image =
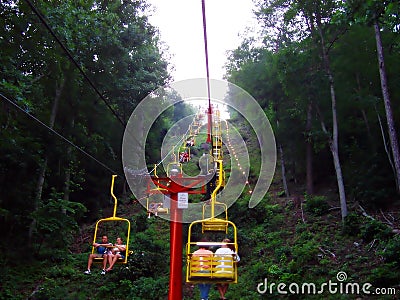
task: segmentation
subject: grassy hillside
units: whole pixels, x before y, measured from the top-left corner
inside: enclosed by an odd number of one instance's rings
[[[235,223],[238,229],[239,254],[241,258],[239,265],[239,282],[230,286],[226,295],[227,299],[270,299],[274,298],[307,299],[397,299],[400,281],[400,239],[398,233],[400,215],[398,206],[392,206],[385,209],[374,210],[361,207],[358,203],[348,202],[350,214],[342,224],[338,198],[333,187],[317,186],[318,195],[303,195],[303,186],[292,184],[290,188],[294,197],[284,197],[278,166],[274,180],[265,198],[253,209],[247,208],[250,196],[247,186],[240,198],[229,209],[229,219]],[[45,240],[39,249],[32,253],[27,248],[10,250],[8,245],[2,245],[0,263],[2,270],[0,274],[0,299],[167,299],[169,278],[169,222],[156,217],[148,218],[145,209],[134,199],[121,199],[117,215],[129,219],[132,225],[130,248],[133,252],[127,265],[118,265],[107,275],[100,275],[100,266],[93,266],[91,275],[84,275],[95,224],[81,226],[79,232],[75,233],[73,242],[64,245],[54,244],[52,240]],[[199,299],[199,293],[196,286],[182,282],[184,298],[190,300]],[[183,166],[186,172],[197,172],[195,157],[191,165]],[[257,178],[253,165],[249,177],[251,186]],[[219,299],[217,289],[211,289],[210,299]],[[248,139],[246,143],[249,149],[257,149],[256,144]],[[186,244],[187,236],[187,223],[182,238]],[[256,157],[255,153],[250,153],[250,157]],[[113,232],[110,236],[118,234]]]
[[[392,228],[400,217],[397,208],[393,207],[385,211],[364,212],[355,203],[351,208],[351,213],[345,225],[341,224],[340,213],[334,200],[328,201],[326,196],[305,197],[299,204],[298,199],[279,197],[280,186],[276,182],[272,187],[268,198],[264,200],[254,209],[248,209],[246,196],[234,204],[229,211],[230,219],[237,225],[239,232],[239,253],[242,259],[239,266],[239,283],[230,287],[226,296],[230,299],[255,299],[270,298],[271,290],[274,298],[279,297],[327,299],[356,299],[354,295],[340,294],[338,276],[346,274],[347,279],[344,283],[372,284],[368,291],[372,292],[377,288],[395,288],[398,293],[400,276],[399,263],[400,238],[393,232]],[[114,271],[104,276],[100,275],[100,266],[94,268],[91,276],[84,275],[93,226],[82,228],[73,245],[68,245],[68,251],[49,250],[50,240],[37,255],[33,256],[20,249],[2,256],[1,291],[1,299],[166,299],[168,288],[169,223],[159,218],[148,218],[140,205],[130,202],[120,208],[133,224],[131,249],[135,251],[126,266],[117,266]],[[288,289],[290,284],[295,292],[296,284],[301,288],[302,283],[313,283],[319,288],[325,283],[323,295],[291,295]],[[198,299],[198,291],[196,287],[183,283],[185,299]],[[369,295],[360,292],[359,297],[363,299],[396,299],[396,296]],[[329,292],[327,285],[330,281],[337,284],[338,293]],[[285,284],[287,295],[280,295],[277,289],[278,283]],[[212,289],[210,299],[218,299],[217,291]],[[263,293],[265,286],[266,279],[269,288]],[[331,291],[335,291],[335,285],[331,285]],[[386,289],[386,293],[393,293],[391,289]]]

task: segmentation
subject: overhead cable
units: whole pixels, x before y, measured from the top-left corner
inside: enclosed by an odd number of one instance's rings
[[[46,128],[54,134],[72,146],[77,149],[85,155],[95,161],[103,167],[114,174],[119,174],[113,170],[106,165],[102,162],[97,159],[81,148],[76,145],[71,141],[56,131],[52,128],[48,126],[40,120],[22,108],[15,102],[8,98],[0,92],[0,96],[11,104],[19,110],[21,111],[40,124]]]
[[[202,9],[203,25],[204,45],[205,49],[206,71],[207,88],[208,102],[208,133],[207,142],[210,142],[212,145],[212,115],[211,100],[210,83],[209,66],[208,45],[206,22],[205,0],[202,0]]]
[[[52,28],[48,24],[43,16],[30,0],[25,0],[32,10],[38,17],[43,24],[48,30],[62,48],[65,52],[69,58],[88,82],[93,89],[94,89],[97,94],[103,101],[113,114],[124,127],[127,125],[125,123],[117,113],[111,106],[103,95],[97,88],[93,82],[87,75],[82,68],[74,58],[71,53],[68,49],[58,37]]]

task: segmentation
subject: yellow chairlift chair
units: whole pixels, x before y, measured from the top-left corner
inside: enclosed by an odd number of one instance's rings
[[[126,264],[128,260],[128,256],[131,252],[129,250],[130,226],[130,222],[128,219],[122,218],[116,216],[117,204],[117,199],[113,193],[114,183],[115,177],[118,175],[113,175],[112,177],[111,190],[111,194],[114,200],[114,205],[113,216],[108,218],[104,218],[97,221],[95,228],[94,238],[93,239],[93,243],[95,243],[100,230],[101,229],[109,224],[113,224],[118,226],[122,228],[125,223],[125,233],[120,237],[126,236],[125,244],[126,242],[126,252],[123,258],[118,259],[117,263],[122,263]],[[102,262],[104,258],[98,257],[94,258],[94,262]],[[92,255],[96,251],[94,246],[92,246]],[[117,236],[113,237],[117,239]]]

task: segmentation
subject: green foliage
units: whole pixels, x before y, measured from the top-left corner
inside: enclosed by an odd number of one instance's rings
[[[372,270],[370,275],[368,278],[368,282],[369,282],[375,287],[390,287],[394,285],[395,284],[397,284],[400,279],[399,271],[398,267],[395,262],[391,262],[393,263],[383,264],[380,266],[378,266]]]
[[[391,229],[387,226],[379,221],[372,219],[370,219],[366,222],[365,222],[361,228],[361,232],[360,234],[363,240],[367,242],[369,242],[375,239],[383,240],[387,240],[391,234]]]
[[[292,251],[293,258],[297,265],[299,267],[316,261],[318,250],[317,246],[316,241],[315,241],[311,239],[304,239],[304,242],[298,242],[293,246]]]
[[[305,200],[306,204],[305,206],[306,210],[314,215],[320,216],[328,212],[329,206],[326,197],[322,196],[314,196],[305,194]]]
[[[82,204],[75,202],[64,200],[62,199],[62,195],[54,192],[48,202],[31,215],[36,222],[36,233],[41,239],[41,241],[50,241],[57,248],[65,249],[73,242],[74,236],[79,227],[77,221],[87,209]]]
[[[271,121],[277,140],[284,150],[289,189],[303,192],[307,169],[305,149],[311,143],[315,188],[325,191],[336,184],[326,135],[321,128],[322,121],[329,129],[332,125],[328,80],[321,62],[320,37],[314,29],[323,29],[329,48],[330,58],[335,77],[340,141],[339,147],[347,193],[360,202],[380,208],[397,197],[391,168],[382,139],[383,133],[377,119],[384,116],[373,32],[369,27],[375,14],[381,25],[390,90],[395,99],[399,98],[399,4],[395,1],[319,1],[296,1],[288,4],[278,0],[259,2],[258,18],[264,25],[273,24],[274,36],[263,36],[264,45],[255,47],[249,39],[231,53],[227,66],[227,79],[243,88],[255,97]],[[102,277],[95,267],[91,276],[84,276],[91,235],[81,225],[82,220],[89,223],[109,213],[109,171],[53,136],[4,100],[0,112],[0,210],[1,250],[0,299],[164,299],[167,293],[169,244],[168,222],[158,219],[148,219],[143,211],[132,207],[132,198],[124,212],[132,221],[131,255],[127,264]],[[369,281],[377,286],[398,285],[400,242],[383,223],[367,219],[354,213],[347,216],[344,228],[334,212],[327,214],[331,198],[317,195],[306,195],[305,218],[303,222],[290,207],[283,205],[285,198],[274,199],[268,195],[255,209],[248,209],[249,194],[245,194],[229,209],[229,217],[239,228],[239,284],[229,286],[227,299],[258,299],[256,285],[267,277],[278,282],[326,281],[333,278],[339,269],[364,282]],[[0,92],[47,125],[54,116],[54,129],[111,168],[120,171],[121,124],[98,97],[24,1],[2,1],[0,5],[0,74]],[[168,82],[167,63],[158,47],[159,37],[143,11],[146,4],[142,1],[38,1],[37,6],[52,28],[108,101],[123,124],[136,106],[150,91]],[[177,105],[156,121],[147,141],[146,159],[157,158],[162,137],[172,123],[191,113],[189,107]],[[251,158],[250,182],[257,181],[259,166],[257,142],[245,139]],[[33,218],[36,222],[33,241],[38,253],[34,256],[27,254],[28,227]],[[35,198],[42,166],[46,168],[41,199]],[[248,124],[235,117],[235,124],[240,132],[248,132]],[[271,193],[282,197],[282,185],[276,182]],[[56,95],[60,95],[57,112],[53,115]],[[394,106],[394,117],[398,119],[400,110]],[[124,186],[122,177],[116,186]],[[188,167],[189,174],[197,169]],[[315,23],[321,15],[321,24]]]
[[[130,255],[128,263],[126,268],[122,269],[120,273],[120,277],[134,281],[140,279],[138,278],[155,276],[155,274],[159,274],[161,270],[166,271],[166,265],[164,260],[163,262],[164,256],[162,253],[156,253],[148,251],[141,251],[140,249],[136,249],[132,255]]]
[[[168,291],[166,288],[168,285],[169,278],[167,276],[157,279],[145,277],[140,278],[135,281],[131,289],[130,294],[128,294],[129,299],[139,300],[144,299],[162,299],[168,295]]]
[[[292,247],[289,246],[282,243],[278,245],[276,245],[274,253],[275,255],[275,260],[282,264],[286,264],[288,261],[288,257],[291,257],[292,253]]]
[[[361,227],[363,220],[364,219],[360,216],[354,213],[351,213],[347,215],[344,221],[343,233],[348,235],[352,235],[357,236],[361,231]]]
[[[392,15],[397,13],[399,9],[399,5],[397,1],[391,0],[387,1],[371,0],[367,1],[353,0],[351,1],[345,1],[345,7],[347,11],[346,17],[352,20],[353,22],[362,23],[370,25],[377,19],[382,23],[389,27],[399,23],[398,17]]]
[[[108,203],[109,190],[100,188],[109,186],[109,169],[120,174],[122,127],[139,101],[157,87],[165,84],[168,79],[167,63],[162,52],[158,47],[158,37],[155,28],[149,24],[144,12],[145,6],[141,1],[123,3],[101,4],[90,1],[43,2],[34,4],[46,22],[90,80],[92,84],[88,83],[47,29],[24,1],[13,3],[5,1],[0,4],[1,23],[0,58],[1,71],[0,92],[22,109],[17,109],[5,100],[0,115],[0,138],[3,142],[0,148],[0,195],[2,208],[10,212],[12,220],[0,221],[5,234],[14,235],[26,243],[26,234],[19,234],[27,228],[28,215],[41,207],[41,200],[50,198],[53,191],[64,192],[69,201],[82,203],[87,209],[88,220],[98,219],[98,214]],[[55,130],[89,155],[84,154],[35,121],[33,117]],[[93,84],[107,101],[107,106],[93,90]],[[38,183],[40,175],[44,174],[43,189]],[[55,224],[46,224],[45,227],[54,228]],[[32,118],[27,117],[24,112],[32,114]],[[160,128],[165,128],[165,124],[160,124]],[[99,161],[106,165],[107,171]]]
[[[396,269],[400,269],[400,255],[399,257],[400,249],[400,238],[399,236],[395,236],[395,237],[389,240],[385,246],[384,250],[381,251],[381,254],[387,263],[391,264],[394,263],[392,266]]]
[[[62,265],[56,264],[49,268],[47,276],[50,278],[56,279],[60,277],[62,277],[65,279],[73,279],[73,278],[76,273],[76,271],[72,266],[68,265]],[[64,252],[64,256],[65,258],[65,254]]]

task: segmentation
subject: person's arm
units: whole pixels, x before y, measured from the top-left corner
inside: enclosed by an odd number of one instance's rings
[[[113,246],[112,243],[108,243],[104,244],[95,243],[94,246],[97,247],[101,246],[104,247],[108,247]]]
[[[240,258],[238,254],[239,253],[235,253],[234,251],[235,259],[235,261],[238,262],[240,262]]]
[[[118,251],[122,252],[126,250],[126,245],[116,245],[116,247],[120,250]]]

